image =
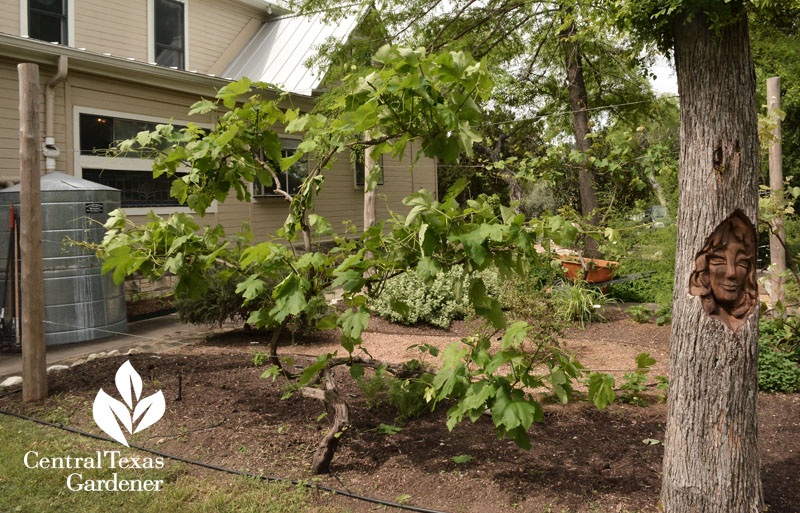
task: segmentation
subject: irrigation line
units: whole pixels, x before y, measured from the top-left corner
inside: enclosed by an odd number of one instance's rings
[[[130,448],[135,449],[172,460],[197,466],[221,472],[261,480],[259,481],[286,483],[311,489],[324,491],[354,499],[404,510],[422,513],[447,513],[440,510],[435,510],[422,507],[401,504],[371,497],[365,496],[323,485],[315,484],[304,481],[272,476],[267,476],[223,467],[181,457],[168,454],[141,446],[130,444]],[[106,437],[93,434],[58,423],[53,423],[0,408],[0,414],[6,415],[43,425],[63,430],[86,437],[115,444],[119,443]],[[19,390],[0,395],[0,399],[19,391]]]

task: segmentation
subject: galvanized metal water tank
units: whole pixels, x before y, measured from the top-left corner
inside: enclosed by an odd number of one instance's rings
[[[68,244],[66,239],[99,244],[105,233],[103,226],[110,212],[120,207],[120,190],[58,172],[54,172],[41,177],[43,260],[44,277],[46,345],[57,345],[108,337],[114,332],[125,331],[127,326],[124,286],[114,284],[110,273],[101,274],[101,263],[94,253],[82,247]],[[10,236],[8,204],[13,204],[19,217],[19,185],[0,190],[0,293],[4,289],[7,274]],[[3,306],[8,302],[8,293],[0,301]]]

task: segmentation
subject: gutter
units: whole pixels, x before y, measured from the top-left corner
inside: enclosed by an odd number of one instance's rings
[[[46,172],[54,171],[56,167],[56,163],[55,159],[60,155],[60,150],[56,147],[54,133],[55,87],[66,79],[68,71],[68,57],[64,55],[60,55],[58,59],[58,69],[56,75],[51,78],[46,85],[45,90],[45,140],[42,151],[46,159]]]
[[[0,32],[0,56],[17,60],[47,65],[54,65],[54,57],[69,57],[70,72],[84,72],[115,79],[199,95],[208,95],[228,84],[231,80],[195,72],[167,68],[129,58],[123,58],[101,53],[35,40]]]

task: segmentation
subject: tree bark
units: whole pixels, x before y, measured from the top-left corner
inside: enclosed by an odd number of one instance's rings
[[[737,21],[721,29],[718,37],[709,27],[709,20],[702,14],[677,19],[672,26],[681,109],[680,191],[670,363],[670,383],[661,498],[666,513],[714,513],[756,512],[763,506],[757,442],[758,301],[742,318],[743,323],[735,332],[726,324],[706,313],[701,297],[690,292],[690,279],[713,232],[737,210],[757,227],[758,173],[757,107],[755,97],[755,75],[750,52],[746,13],[741,12]]]
[[[591,134],[587,109],[588,105],[588,98],[583,73],[581,52],[579,43],[574,40],[576,31],[573,23],[561,33],[561,46],[564,54],[571,108],[573,115],[573,128],[576,150],[584,153],[588,152],[591,146],[591,142],[588,138]],[[597,209],[599,205],[595,189],[595,177],[589,165],[580,165],[579,170],[579,187],[581,202],[581,213],[594,225],[598,224],[599,216]],[[586,241],[585,254],[591,257],[597,256],[597,241],[588,237]]]
[[[341,437],[350,426],[348,404],[338,395],[332,369],[324,372],[326,388],[322,396],[327,408],[328,414],[332,416],[332,425],[319,443],[313,457],[312,464],[312,474],[326,474],[330,472],[330,465]]]

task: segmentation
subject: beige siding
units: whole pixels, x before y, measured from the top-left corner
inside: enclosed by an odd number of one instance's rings
[[[75,5],[75,47],[127,58],[131,57],[140,61],[147,61],[148,53],[147,28],[147,0],[76,0]]]
[[[19,8],[20,4],[19,0],[0,0],[0,12],[3,14],[0,17],[0,32],[3,32],[16,35],[20,35],[20,29]]]
[[[0,176],[7,177],[19,177],[19,136],[18,89],[16,63],[5,61],[0,61]]]
[[[266,18],[266,10],[257,10],[242,4],[219,0],[189,0],[188,4],[189,26],[189,61],[188,68],[203,73],[213,73],[212,68],[222,54],[236,41],[238,45],[243,45],[247,40],[236,39],[254,18],[260,21]]]
[[[110,110],[142,115],[187,120],[187,114],[191,105],[200,98],[195,95],[178,93],[153,87],[147,87],[81,74],[71,74],[69,78],[73,105]],[[200,122],[210,121],[210,118],[197,116],[189,120]],[[211,97],[214,91],[209,91]]]
[[[350,165],[350,159],[345,155],[339,155],[331,169],[325,172],[325,181],[322,192],[317,199],[315,212],[328,219],[336,232],[340,234],[344,233],[346,224],[354,224],[360,232],[363,228],[363,190],[354,186],[353,172]],[[384,185],[378,185],[377,214],[379,219],[389,218],[388,209],[401,213],[407,213],[409,208],[402,204],[402,199],[421,188],[436,191],[435,163],[432,159],[422,158],[415,166],[413,175],[409,170],[413,148],[409,147],[402,161],[384,158]],[[256,198],[248,209],[252,215],[251,227],[258,240],[264,240],[281,227],[288,214],[288,204],[282,197]],[[232,233],[240,226],[242,217],[247,210],[247,206],[237,202],[229,203],[220,206],[219,215],[220,221],[226,228],[226,233]]]
[[[111,111],[127,114],[159,118],[172,118],[183,121],[193,121],[199,123],[211,123],[211,118],[207,116],[194,116],[189,118],[187,114],[190,106],[197,100],[197,96],[109,80],[88,75],[74,73],[69,76],[70,85],[69,94],[72,106]],[[218,223],[216,214],[210,213],[204,218],[195,215],[198,224],[214,224]],[[142,223],[146,221],[145,216],[130,216],[135,223]],[[74,122],[72,116],[74,109],[70,108],[70,123]]]
[[[16,62],[2,60],[0,64],[0,176],[9,179],[19,179],[19,94]],[[61,155],[56,159],[56,170],[65,171],[68,154],[65,150],[65,135],[66,125],[64,87],[57,87],[55,97],[54,136],[56,140],[56,144],[62,151]],[[40,129],[43,141],[45,133],[45,114],[44,87],[42,87],[40,97]],[[55,68],[42,66],[40,70],[40,84],[45,85],[55,72]],[[41,158],[41,171],[45,171],[45,161]]]
[[[57,159],[57,170],[74,173],[73,160],[76,150],[72,133],[74,106],[113,111],[135,115],[186,120],[189,106],[196,100],[195,96],[153,88],[148,88],[78,73],[70,72],[66,85],[57,87],[55,133],[57,146],[62,150],[62,156]],[[328,219],[337,232],[343,233],[344,221],[350,221],[361,231],[363,212],[363,190],[355,187],[349,157],[340,154],[331,169],[325,172],[326,179],[322,192],[316,203],[316,212]],[[197,220],[202,224],[221,224],[230,236],[240,230],[243,221],[248,221],[258,240],[266,240],[281,227],[288,213],[288,203],[282,198],[257,198],[250,204],[239,202],[232,193],[230,198],[218,206],[218,212]],[[435,165],[431,159],[422,159],[416,163],[413,174],[408,171],[415,148],[409,147],[402,161],[385,158],[384,163],[384,185],[378,186],[378,218],[388,217],[387,207],[395,212],[408,212],[401,199],[422,187],[435,191]],[[17,177],[19,164],[18,153],[18,93],[16,63],[11,61],[0,61],[0,176]],[[54,72],[53,68],[43,67],[41,82],[45,83]],[[208,117],[193,117],[191,121],[210,122]],[[144,216],[131,216],[135,222],[144,222]],[[42,131],[44,131],[44,115],[42,111]],[[42,97],[41,107],[43,112],[44,102]]]

